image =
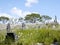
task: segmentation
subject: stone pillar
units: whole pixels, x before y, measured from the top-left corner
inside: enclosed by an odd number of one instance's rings
[[[10,23],[7,24],[7,30],[6,28],[8,34],[9,32],[10,34]]]
[[[22,30],[26,29],[25,28],[25,23],[22,23]]]

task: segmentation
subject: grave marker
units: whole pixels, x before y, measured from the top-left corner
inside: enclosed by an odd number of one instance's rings
[[[23,31],[25,27],[25,23],[23,21],[22,25],[22,29]]]
[[[7,33],[10,33],[10,23],[8,23],[7,26]]]
[[[58,45],[58,42],[56,38],[54,38],[54,43],[53,41],[54,45]]]
[[[5,42],[7,43],[15,42],[15,34],[11,32],[10,31],[10,23],[8,23],[7,26],[7,35],[5,37]],[[6,42],[6,41],[7,41],[8,42]]]

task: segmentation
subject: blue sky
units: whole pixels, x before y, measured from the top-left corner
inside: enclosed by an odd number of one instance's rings
[[[60,19],[60,0],[0,0],[0,16],[14,17],[17,18],[18,17],[22,17],[27,16],[25,15],[33,12],[38,13],[42,15],[47,15],[52,17],[53,19],[56,14],[57,17],[59,21]]]

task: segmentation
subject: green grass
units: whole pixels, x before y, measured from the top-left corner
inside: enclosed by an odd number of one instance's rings
[[[33,29],[29,29],[25,30],[14,29],[15,31],[13,32],[17,34],[16,35],[20,36],[19,37],[17,41],[16,42],[21,44],[22,43],[24,45],[33,45],[31,44],[35,45],[36,43],[40,43],[44,42],[45,45],[49,45],[49,44],[53,43],[54,39],[58,39],[57,40],[60,44],[60,30],[47,29],[43,28],[41,29],[36,29],[38,30]],[[2,31],[0,33],[0,42],[2,42],[5,37],[5,33],[6,32]]]

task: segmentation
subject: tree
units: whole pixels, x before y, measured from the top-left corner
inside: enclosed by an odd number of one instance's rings
[[[53,19],[49,16],[45,15],[44,16],[43,14],[42,19],[45,24],[45,21]]]
[[[25,16],[25,20],[29,20],[31,22],[35,23],[37,19],[41,19],[41,18],[40,14],[32,13],[30,14],[29,14]]]
[[[4,24],[4,22],[9,20],[9,18],[4,16],[1,16],[0,18],[0,22],[1,20]]]
[[[21,16],[18,20],[18,21],[22,21],[23,19]]]

